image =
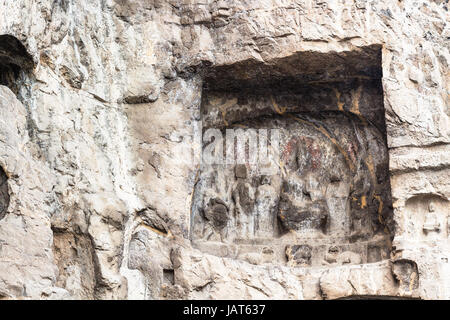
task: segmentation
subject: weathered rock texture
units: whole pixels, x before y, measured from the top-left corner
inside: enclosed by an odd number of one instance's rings
[[[302,0],[256,1],[176,0],[28,1],[0,1],[0,298],[75,299],[327,299],[371,297],[450,299],[450,167],[449,24],[448,1]],[[281,162],[275,164],[275,172],[263,174],[248,164],[235,166],[206,164],[200,160],[211,139],[201,140],[208,127],[223,132],[230,128],[280,129]]]

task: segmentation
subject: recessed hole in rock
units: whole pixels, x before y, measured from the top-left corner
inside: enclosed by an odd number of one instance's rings
[[[13,92],[17,94],[20,86],[17,82],[20,82],[21,72],[30,72],[34,65],[32,57],[27,51],[23,44],[16,38],[10,35],[0,35],[0,85],[8,86]]]
[[[205,73],[202,101],[203,157],[199,182],[196,186],[191,221],[191,239],[195,247],[211,254],[242,259],[254,264],[277,263],[305,267],[368,263],[388,259],[393,235],[393,226],[382,86],[381,50],[380,46],[370,46],[359,50],[339,53],[300,53],[265,64],[245,63],[213,69]]]
[[[174,270],[172,269],[163,269],[163,277],[164,283],[172,285],[174,285]]]
[[[10,199],[9,193],[8,190],[8,186],[7,177],[3,169],[0,166],[0,220],[4,218],[6,214],[9,205]]]

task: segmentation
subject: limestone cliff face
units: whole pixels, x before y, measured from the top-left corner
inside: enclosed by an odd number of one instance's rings
[[[301,0],[258,1],[176,0],[77,0],[39,1],[17,0],[0,2],[0,298],[77,299],[328,299],[367,296],[412,297],[427,299],[450,299],[450,188],[449,1]],[[236,166],[206,163],[202,157],[211,139],[209,128],[216,134],[234,129],[279,130],[280,161],[272,161],[276,171],[264,174],[246,163]],[[272,160],[279,154],[268,152]]]

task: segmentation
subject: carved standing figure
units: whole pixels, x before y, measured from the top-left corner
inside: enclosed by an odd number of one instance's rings
[[[440,230],[440,225],[437,219],[434,203],[430,202],[428,207],[428,211],[429,211],[426,216],[425,222],[423,226],[423,231],[427,234],[430,232],[439,232]]]
[[[247,180],[247,169],[244,164],[240,164],[235,167],[235,176],[237,180],[234,184],[232,190],[232,198],[235,204],[235,218],[239,235],[244,238],[252,236],[254,232],[254,226],[253,215],[255,199],[254,192],[253,188]]]
[[[261,176],[261,185],[258,187],[256,195],[256,207],[257,217],[255,225],[255,230],[256,236],[260,237],[271,238],[274,236],[276,220],[277,209],[278,207],[279,195],[271,184],[271,180],[269,176]]]

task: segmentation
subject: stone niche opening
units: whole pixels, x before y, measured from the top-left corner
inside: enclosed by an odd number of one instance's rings
[[[431,194],[420,194],[412,197],[407,200],[405,206],[405,211],[408,213],[405,218],[404,225],[405,231],[409,239],[413,239],[419,241],[440,241],[447,239],[450,235],[450,208],[449,201],[439,195]]]
[[[193,201],[190,236],[193,246],[209,254],[244,260],[254,264],[284,264],[290,266],[316,267],[377,262],[389,258],[394,230],[393,223],[382,84],[381,46],[373,45],[349,51],[324,53],[316,52],[301,52],[264,63],[250,61],[214,68],[205,72],[202,102],[203,159]],[[237,157],[239,148],[245,156],[242,162]],[[212,162],[208,154],[216,154]],[[233,133],[238,139],[231,139]]]
[[[34,66],[33,59],[24,46],[18,39],[10,35],[0,35],[0,84],[8,87],[17,95],[20,88],[20,84],[23,80],[23,73],[30,73]]]
[[[10,199],[8,187],[8,179],[4,171],[0,166],[0,220],[2,220],[5,216],[9,205]]]

